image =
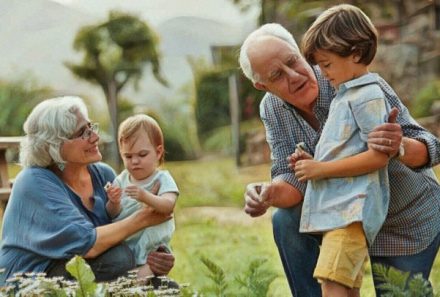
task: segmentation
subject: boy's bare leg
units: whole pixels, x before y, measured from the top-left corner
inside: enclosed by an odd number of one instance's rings
[[[352,288],[354,289],[349,289],[348,292],[349,292],[348,295],[350,297],[360,297],[360,289],[358,288]]]
[[[350,297],[349,293],[350,289],[336,282],[335,282],[328,280],[322,280],[321,288],[322,290],[322,296],[325,297]]]

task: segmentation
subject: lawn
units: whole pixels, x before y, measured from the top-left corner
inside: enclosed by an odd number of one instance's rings
[[[289,296],[290,292],[283,272],[281,264],[272,236],[270,213],[260,218],[251,218],[245,215],[242,210],[244,188],[247,183],[257,181],[268,180],[270,167],[266,164],[257,166],[237,168],[234,164],[232,159],[207,159],[196,162],[166,162],[166,167],[175,178],[180,188],[181,192],[175,214],[176,222],[176,232],[172,240],[173,251],[176,256],[176,264],[170,275],[180,283],[189,283],[192,289],[203,290],[213,285],[212,281],[207,277],[208,271],[200,259],[205,256],[224,270],[230,292],[236,292],[238,288],[235,277],[245,275],[251,262],[257,259],[266,259],[267,261],[262,268],[266,273],[270,271],[278,275],[270,287],[268,296]],[[431,281],[434,286],[435,292],[440,292],[440,256],[437,256],[431,276]],[[362,289],[361,296],[374,296],[370,269],[368,266]],[[10,169],[11,177],[15,175],[18,169],[14,167]],[[436,172],[440,177],[440,167],[436,167]]]
[[[237,169],[229,158],[221,160],[209,160],[197,162],[188,162],[168,163],[167,167],[175,177],[181,189],[181,195],[178,202],[179,207],[176,211],[176,233],[172,241],[172,245],[176,256],[176,265],[172,272],[172,276],[177,280],[190,283],[193,287],[201,289],[211,284],[206,276],[207,270],[200,260],[200,256],[206,256],[224,269],[232,287],[234,277],[245,272],[250,262],[254,259],[267,259],[266,268],[278,273],[278,278],[272,284],[268,296],[289,296],[289,291],[272,235],[270,215],[266,215],[262,218],[252,219],[242,214],[243,192],[246,184],[253,181],[267,180],[269,169],[269,165],[262,165]],[[370,268],[368,266],[360,296],[375,296]],[[431,281],[434,286],[435,292],[440,292],[440,256],[437,256],[431,276]],[[207,211],[203,208],[183,208],[190,206],[205,206],[203,205],[228,206],[232,208],[220,207],[216,210]],[[440,167],[436,167],[436,172],[440,177]]]

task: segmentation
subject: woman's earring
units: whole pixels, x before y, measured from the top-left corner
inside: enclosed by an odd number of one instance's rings
[[[56,164],[58,168],[60,171],[64,171],[65,167],[65,163],[57,162]]]

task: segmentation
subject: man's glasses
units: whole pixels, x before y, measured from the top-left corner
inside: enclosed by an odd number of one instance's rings
[[[99,124],[97,123],[88,123],[86,127],[79,131],[77,135],[74,136],[70,139],[75,139],[80,138],[84,140],[88,140],[91,136],[93,132],[94,133],[97,134],[99,131]]]

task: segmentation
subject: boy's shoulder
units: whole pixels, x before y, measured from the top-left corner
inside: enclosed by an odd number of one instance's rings
[[[380,85],[380,77],[376,74],[371,73],[358,79],[353,80],[349,82],[345,85],[347,90],[345,95],[349,101],[351,101],[354,103],[359,103],[370,100],[375,99],[379,99],[384,98],[384,93]]]

